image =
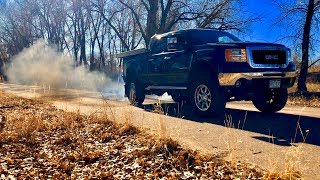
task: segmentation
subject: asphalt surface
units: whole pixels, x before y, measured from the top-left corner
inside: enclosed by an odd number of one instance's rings
[[[320,179],[320,131],[320,108],[301,107],[293,106],[286,106],[280,113],[268,114],[258,112],[251,103],[245,102],[236,102],[227,104],[226,113],[219,117],[209,118],[201,118],[194,114],[188,106],[173,103],[170,97],[162,97],[161,106],[167,115],[159,115],[153,112],[155,103],[159,102],[155,96],[149,96],[142,107],[138,108],[130,106],[126,100],[122,99],[116,100],[107,96],[104,97],[99,93],[75,90],[54,90],[42,87],[32,86],[25,86],[9,84],[0,84],[0,89],[27,98],[41,98],[51,101],[57,107],[64,110],[73,111],[79,110],[80,112],[85,114],[102,113],[107,114],[109,118],[113,118],[120,123],[130,123],[138,127],[145,129],[151,133],[172,138],[185,147],[205,153],[221,156],[229,160],[236,161],[243,161],[255,164],[271,171],[281,171],[292,167],[296,170],[300,171],[305,179]]]

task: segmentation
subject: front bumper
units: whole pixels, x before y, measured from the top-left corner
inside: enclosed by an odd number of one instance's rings
[[[286,82],[282,85],[286,86],[282,88],[287,88],[292,87],[295,81],[297,75],[296,72],[254,72],[250,73],[220,73],[218,78],[220,86],[240,86],[244,83],[246,83],[254,81],[254,82],[265,81],[271,79],[279,79],[284,82]]]

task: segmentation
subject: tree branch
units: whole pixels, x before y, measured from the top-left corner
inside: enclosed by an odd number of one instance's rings
[[[140,32],[144,40],[148,39],[147,38],[146,34],[144,30],[140,21],[140,17],[139,16],[132,7],[125,3],[121,0],[119,0],[119,2],[129,9],[131,10],[129,11],[131,11],[133,15],[140,30]]]

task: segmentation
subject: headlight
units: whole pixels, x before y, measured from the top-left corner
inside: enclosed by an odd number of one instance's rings
[[[247,56],[246,49],[226,49],[225,52],[225,57],[227,62],[246,62],[247,60]]]

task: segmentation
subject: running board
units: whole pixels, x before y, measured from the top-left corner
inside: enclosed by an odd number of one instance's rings
[[[149,90],[153,89],[158,90],[187,90],[187,87],[170,86],[147,86],[149,87],[145,88],[145,90]]]

